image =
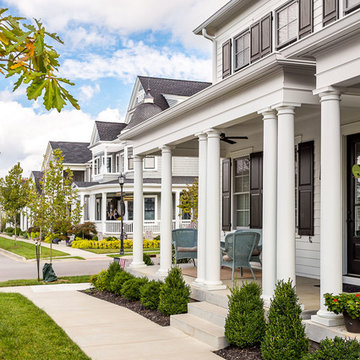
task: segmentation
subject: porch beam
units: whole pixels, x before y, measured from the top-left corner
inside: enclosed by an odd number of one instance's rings
[[[329,90],[319,93],[321,106],[321,204],[320,227],[320,310],[311,319],[316,322],[329,326],[336,326],[343,322],[342,315],[338,315],[327,311],[324,301],[324,293],[331,293],[338,294],[342,292],[342,215],[341,176],[342,172],[341,165],[341,138],[340,115],[340,94],[337,90]]]
[[[277,224],[277,170],[277,116],[274,110],[268,109],[261,112],[263,119],[263,219],[262,266],[262,295],[266,305],[270,305],[270,300],[274,293],[276,281],[276,246]]]
[[[164,145],[166,146],[161,147],[161,162],[162,166],[161,171],[161,211],[160,234],[161,241],[160,242],[160,267],[157,274],[161,276],[166,276],[171,268],[172,262],[172,187],[172,160],[171,147]]]
[[[137,268],[146,266],[143,260],[143,217],[144,208],[143,185],[143,157],[135,155],[133,159],[134,165],[134,196],[133,230],[133,260],[129,267],[133,268]]]

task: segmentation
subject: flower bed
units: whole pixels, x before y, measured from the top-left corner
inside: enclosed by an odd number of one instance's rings
[[[85,240],[77,238],[73,241],[72,246],[73,248],[86,249],[120,249],[120,240]],[[143,242],[143,248],[160,248],[160,240],[148,240],[144,239]],[[124,240],[124,249],[132,249],[133,245],[133,240]]]

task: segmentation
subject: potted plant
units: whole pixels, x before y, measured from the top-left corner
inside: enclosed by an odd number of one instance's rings
[[[360,333],[360,294],[354,293],[342,293],[338,295],[333,295],[328,293],[324,295],[325,301],[325,305],[327,306],[328,310],[333,312],[336,314],[343,314],[344,318],[345,326],[348,332]]]

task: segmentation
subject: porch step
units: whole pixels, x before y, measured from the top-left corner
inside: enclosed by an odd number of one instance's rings
[[[205,302],[194,302],[188,304],[188,313],[198,317],[201,319],[205,320],[223,328],[224,328],[226,318],[228,313],[227,309],[212,304],[204,301]]]
[[[202,319],[192,314],[186,313],[188,314],[172,315],[170,318],[170,325],[199,340],[211,346],[216,350],[224,348],[228,345],[224,335],[224,328]]]

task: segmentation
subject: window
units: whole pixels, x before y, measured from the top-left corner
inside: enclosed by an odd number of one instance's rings
[[[107,156],[106,172],[109,173],[113,172],[112,171],[112,156]]]
[[[298,33],[298,5],[296,1],[292,1],[283,7],[276,11],[276,32],[277,38],[276,43],[278,48],[287,44],[297,39]]]
[[[84,197],[84,206],[83,210],[84,214],[84,219],[85,221],[89,220],[89,197],[90,196],[86,195]]]
[[[101,219],[101,200],[103,199],[99,198],[96,198],[95,209],[95,220],[100,221]]]
[[[250,207],[249,184],[250,175],[249,168],[249,157],[243,157],[234,160],[234,201],[235,217],[234,222],[237,227],[245,227],[249,226],[250,220]]]
[[[346,13],[356,9],[356,8],[360,7],[360,0],[345,0],[344,3],[344,9]]]
[[[128,201],[127,204],[127,220],[133,220],[133,201]]]
[[[155,157],[153,156],[149,156],[144,158],[144,169],[155,169]]]
[[[94,160],[94,174],[97,175],[100,173],[100,158],[98,157],[97,156]]]
[[[118,173],[120,172],[120,154],[116,154],[115,159],[115,172]]]
[[[127,148],[128,164],[128,170],[132,170],[134,169],[133,156],[133,148]]]
[[[235,71],[249,64],[250,60],[250,35],[249,31],[245,31],[247,32],[241,34],[234,38],[234,69]]]
[[[149,197],[151,198],[145,198],[144,201],[144,220],[155,220],[155,198],[153,197]]]

